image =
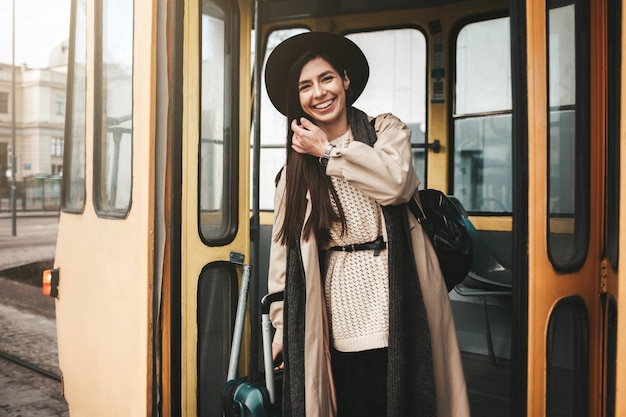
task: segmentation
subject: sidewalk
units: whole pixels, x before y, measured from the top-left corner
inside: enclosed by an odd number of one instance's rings
[[[57,199],[51,201],[47,199],[45,201],[40,198],[36,199],[26,199],[19,197],[15,200],[16,217],[54,216],[59,216],[60,210]],[[6,197],[0,197],[0,218],[13,218],[11,199]]]
[[[59,219],[57,215],[25,215],[16,217],[16,236],[13,236],[12,217],[4,217],[0,216],[0,271],[25,265],[35,262],[50,260],[54,259]]]
[[[32,211],[16,210],[16,218],[31,217],[59,217],[60,213],[59,211],[48,211],[34,210]],[[10,219],[14,218],[12,213],[11,210],[6,211],[5,209],[0,212],[0,219],[6,218]]]

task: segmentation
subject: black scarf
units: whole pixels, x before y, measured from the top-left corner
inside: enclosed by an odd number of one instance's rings
[[[431,417],[436,415],[435,389],[429,326],[413,254],[406,206],[402,205],[382,207],[388,239],[389,287],[389,336],[387,378],[387,417],[423,416]],[[287,252],[287,270],[284,307],[284,352],[285,368],[283,386],[283,417],[306,417],[305,398],[304,359],[305,307],[306,303],[305,284],[306,276],[298,242],[297,247],[288,247]],[[348,110],[348,120],[354,139],[373,146],[376,141],[376,133],[365,113],[351,106]]]

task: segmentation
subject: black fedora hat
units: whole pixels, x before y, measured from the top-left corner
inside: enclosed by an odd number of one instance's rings
[[[368,80],[369,74],[369,66],[366,58],[361,49],[352,41],[341,35],[325,32],[306,32],[292,37],[285,40],[274,49],[267,60],[265,72],[266,89],[271,101],[278,111],[285,115],[287,114],[286,82],[290,70],[295,61],[307,51],[312,51],[326,54],[335,62],[345,68],[350,82],[351,95],[347,104],[351,105],[362,93]]]

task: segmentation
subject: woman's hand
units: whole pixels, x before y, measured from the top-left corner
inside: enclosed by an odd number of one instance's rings
[[[322,156],[329,142],[326,134],[317,126],[305,117],[300,117],[299,123],[295,118],[290,125],[294,133],[291,146],[296,152],[303,154],[309,154],[318,157]]]
[[[276,361],[277,357],[281,354],[283,349],[283,345],[281,344],[276,343],[272,343],[272,357],[274,364]],[[277,367],[274,369],[284,369],[284,361],[281,361],[281,364]]]

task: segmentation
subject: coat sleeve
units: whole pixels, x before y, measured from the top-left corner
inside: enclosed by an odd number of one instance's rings
[[[287,253],[286,246],[277,241],[277,236],[282,226],[284,218],[284,201],[283,196],[285,189],[285,172],[283,171],[275,191],[274,202],[274,220],[270,248],[270,254],[268,276],[268,289],[269,293],[283,291],[285,287],[286,267],[286,257]],[[275,343],[282,344],[283,336],[283,301],[273,303],[270,308],[270,318],[276,330],[273,341]]]
[[[411,133],[410,129],[396,117],[389,113],[380,115],[376,118],[375,127],[377,135],[377,140],[373,148],[359,141],[353,141],[345,148],[334,148],[327,166],[326,175],[342,178],[382,205],[400,204],[409,201],[420,182],[413,168],[410,139]]]

